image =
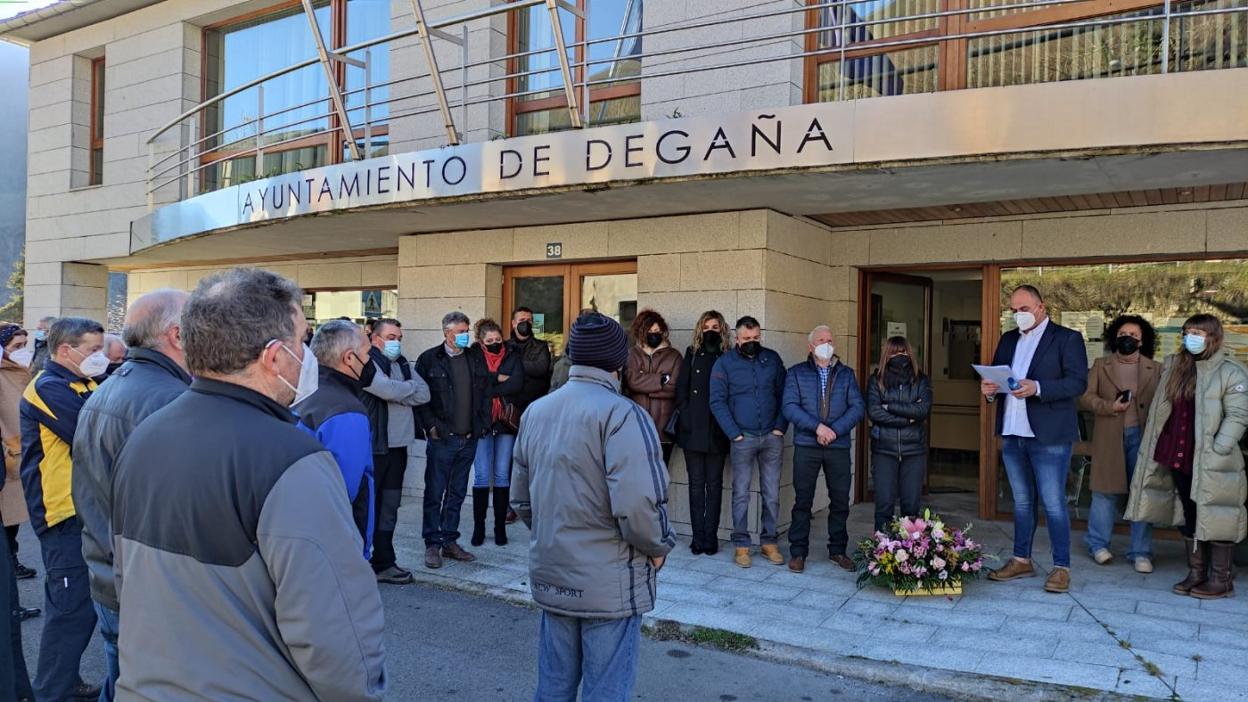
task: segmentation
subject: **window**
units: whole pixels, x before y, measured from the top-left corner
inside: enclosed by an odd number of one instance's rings
[[[1015,327],[1006,302],[1010,293],[1021,284],[1035,284],[1044,295],[1047,312],[1054,321],[1083,333],[1089,364],[1106,353],[1104,331],[1115,318],[1124,314],[1138,315],[1149,321],[1156,331],[1156,362],[1180,350],[1182,323],[1193,314],[1208,313],[1220,318],[1224,331],[1223,347],[1241,361],[1248,360],[1248,278],[1245,260],[1192,260],[1182,261],[1022,267],[1001,269],[999,291],[1001,305],[1000,329],[1004,331]],[[1086,518],[1090,503],[1091,457],[1086,441],[1076,444],[1066,493],[1074,518]],[[1012,494],[1001,463],[997,473],[1001,492],[999,511],[1012,510]],[[1080,412],[1080,433],[1089,441],[1096,432],[1096,419],[1090,412]]]
[[[359,324],[363,324],[368,318],[391,317],[397,316],[398,292],[392,289],[343,290],[341,291],[317,291],[305,292],[303,303],[305,317],[317,327],[329,321],[346,317]]]
[[[638,293],[635,261],[598,263],[561,264],[509,267],[504,270],[504,316],[509,319],[511,311],[521,306],[533,309],[535,336],[549,343],[555,356],[562,355],[566,336],[580,309],[593,309],[613,318],[627,328],[636,316]]]
[[[640,81],[630,79],[640,76],[642,43],[641,36],[629,36],[642,31],[642,0],[575,0],[578,7],[588,15],[588,23],[565,11],[560,13],[563,31],[573,69],[573,82],[584,83],[587,73],[590,84],[589,124],[597,126],[638,121],[640,117]],[[508,72],[513,75],[508,92],[516,96],[509,103],[509,123],[513,135],[537,134],[562,130],[571,127],[557,52],[549,51],[515,58]],[[543,6],[534,6],[511,13],[511,54],[554,48],[555,42],[548,10]],[[577,85],[578,102],[583,101],[583,89]],[[604,40],[588,44],[588,72],[585,66],[586,43]]]
[[[103,57],[92,60],[91,65],[91,82],[89,168],[89,185],[100,185],[103,181],[104,106],[105,98],[105,61]]]
[[[243,182],[343,161],[348,150],[332,108],[324,69],[319,62],[228,97],[206,111],[202,135],[206,139],[201,156],[205,191]],[[264,75],[316,56],[316,47],[309,31],[309,23],[300,5],[286,3],[278,10],[247,16],[205,29],[205,99],[228,91]],[[336,78],[342,87],[353,134],[365,157],[384,155],[389,141],[386,107],[373,104],[386,99],[387,87],[371,87],[389,80],[389,52],[383,47],[351,53],[351,58],[369,61],[368,70],[335,64]],[[386,0],[318,0],[312,4],[327,47],[340,48],[381,36],[390,32],[390,3]]]
[[[1248,6],[1248,0],[1182,0],[1172,4],[1168,47],[1163,46],[1167,32],[1164,5],[1156,0],[1090,0],[1039,5],[1008,0],[902,0],[892,3],[868,0],[847,5],[811,9],[808,21],[821,30],[807,35],[807,52],[826,51],[808,59],[806,75],[807,101],[825,101],[959,89],[1161,73],[1165,62],[1170,72],[1248,67],[1248,17],[1225,9]],[[884,41],[905,43],[888,47],[877,45]],[[809,0],[809,4],[828,4],[818,0]]]

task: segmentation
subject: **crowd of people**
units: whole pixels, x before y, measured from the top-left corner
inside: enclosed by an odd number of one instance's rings
[[[654,606],[658,573],[677,540],[667,514],[670,462],[680,446],[688,475],[692,554],[717,555],[725,471],[730,472],[732,561],[752,568],[755,545],[764,561],[780,566],[780,482],[786,435],[792,430],[794,500],[788,536],[788,570],[802,574],[810,557],[812,509],[821,472],[830,502],[826,544],[830,561],[852,571],[848,526],[854,432],[866,419],[875,492],[874,528],[920,512],[933,386],[904,336],[889,338],[865,383],[837,356],[833,330],[822,324],[809,331],[806,358],[787,367],[752,316],[729,322],[713,309],[700,315],[684,354],[673,347],[669,323],[654,309],[641,310],[628,328],[591,309],[579,313],[557,362],[526,307],[514,310],[507,326],[454,311],[442,317],[442,340],[410,362],[403,354],[403,324],[393,318],[327,321],[310,334],[297,285],[273,273],[240,267],[204,279],[193,293],[159,289],[133,301],[119,338],[91,319],[41,319],[32,335],[16,324],[0,324],[0,434],[7,464],[0,505],[6,529],[0,579],[13,614],[0,622],[0,690],[20,700],[233,698],[378,699],[386,688],[380,584],[410,584],[415,576],[397,560],[394,539],[409,453],[423,439],[426,460],[421,531],[426,569],[477,558],[461,544],[460,515],[472,488],[472,546],[508,544],[508,523],[528,525],[531,593],[541,609],[538,700],[628,699],[636,675],[641,617]],[[993,408],[1014,503],[1014,556],[988,576],[996,582],[1035,576],[1031,543],[1043,508],[1054,555],[1044,590],[1063,593],[1070,588],[1070,523],[1065,490],[1081,407],[1095,416],[1087,549],[1095,564],[1110,564],[1112,526],[1123,513],[1131,523],[1128,558],[1139,573],[1152,572],[1151,525],[1177,525],[1186,541],[1189,575],[1173,589],[1184,597],[1217,598],[1233,594],[1232,552],[1248,526],[1248,486],[1239,442],[1248,423],[1248,373],[1225,348],[1218,319],[1198,314],[1184,324],[1182,349],[1164,362],[1154,360],[1157,333],[1141,316],[1121,316],[1108,326],[1105,356],[1088,365],[1083,337],[1049,318],[1039,290],[1023,285],[1009,299],[1017,328],[1001,336],[993,361],[1011,369],[1010,388],[984,381],[980,389]],[[16,526],[28,520],[41,545],[46,613],[33,685],[22,654],[20,621],[42,612],[19,605],[15,581],[37,573],[17,560]],[[78,663],[99,625],[109,674],[100,686],[81,680]],[[748,513],[757,483],[762,526],[755,544]]]

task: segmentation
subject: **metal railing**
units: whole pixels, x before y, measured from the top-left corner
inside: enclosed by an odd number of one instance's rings
[[[256,177],[265,177],[265,155],[297,144],[338,138],[352,160],[363,158],[358,139],[368,148],[377,128],[406,119],[438,114],[445,132],[445,146],[463,142],[469,106],[558,95],[569,126],[575,130],[603,120],[592,113],[591,91],[621,84],[785,62],[815,60],[835,67],[835,90],[818,85],[818,98],[839,100],[906,92],[905,79],[936,68],[929,58],[908,66],[906,51],[962,40],[969,65],[1031,48],[1026,60],[1040,62],[1037,47],[1061,47],[1089,34],[1154,24],[1132,40],[1146,67],[1131,74],[1200,69],[1172,67],[1173,56],[1190,59],[1195,50],[1172,37],[1172,25],[1217,18],[1215,68],[1248,65],[1248,0],[1159,0],[1158,5],[1129,13],[1043,25],[960,32],[929,31],[889,36],[890,27],[943,27],[952,18],[972,19],[1070,5],[1087,5],[1087,0],[1005,0],[1001,3],[973,2],[966,8],[897,14],[896,6],[860,0],[840,0],[755,12],[757,6],[701,19],[627,33],[628,11],[617,35],[568,42],[559,13],[570,13],[588,25],[588,13],[567,0],[521,0],[439,20],[427,20],[421,0],[410,0],[416,26],[335,50],[326,49],[311,0],[301,0],[318,55],[214,95],[164,125],[148,139],[147,197],[150,209],[175,189],[177,200],[199,194],[204,175],[236,159],[254,158]],[[468,25],[537,6],[546,8],[553,46],[469,60]],[[300,104],[265,112],[265,86],[275,80],[317,65],[324,70],[328,93]],[[410,37],[417,37],[427,70],[375,82],[373,52]],[[230,124],[206,124],[206,115],[254,88],[256,115]],[[1038,79],[1032,72],[975,84],[990,85],[1113,75],[1114,58],[1106,57],[1107,70],[1073,71],[1050,70]],[[345,91],[336,78],[336,62],[363,70],[364,86]],[[437,41],[459,48],[459,66],[444,67],[438,61]],[[521,62],[553,55],[558,66],[512,71]],[[640,65],[640,74],[622,75],[618,68],[625,60]],[[608,57],[591,57],[590,46],[614,45]],[[528,82],[554,74],[558,80],[531,89]],[[471,91],[501,85],[501,93],[473,96]],[[643,50],[623,55],[627,42],[644,42]],[[737,38],[706,41],[709,32]],[[757,31],[767,21],[779,26],[780,30]],[[740,56],[750,49],[769,49],[762,55]],[[395,86],[411,87],[414,91],[394,96]],[[670,37],[682,33],[692,36],[683,43]],[[872,28],[881,28],[885,38],[872,38]],[[473,70],[490,74],[470,80]],[[1095,45],[1080,51],[1108,51]],[[597,78],[594,67],[607,67]],[[348,105],[357,95],[362,104]]]

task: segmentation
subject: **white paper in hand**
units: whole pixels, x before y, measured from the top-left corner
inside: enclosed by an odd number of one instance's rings
[[[980,375],[982,379],[997,385],[999,394],[1004,394],[1009,392],[1009,381],[1013,376],[1013,372],[1011,368],[1005,365],[991,366],[972,364],[972,368]]]

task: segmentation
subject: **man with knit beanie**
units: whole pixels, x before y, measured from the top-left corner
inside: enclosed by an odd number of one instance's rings
[[[656,575],[676,541],[666,513],[669,478],[654,423],[641,407],[620,393],[619,371],[626,361],[630,344],[622,327],[609,317],[593,312],[581,315],[573,325],[565,351],[572,361],[568,384],[533,403],[523,415],[513,454],[512,506],[530,529],[530,581],[533,598],[543,610],[539,644],[539,678],[536,699],[576,699],[579,686],[582,699],[629,699],[636,678],[642,615],[654,608]]]

